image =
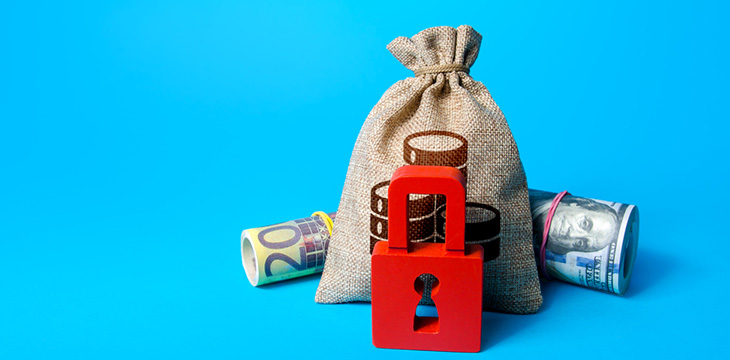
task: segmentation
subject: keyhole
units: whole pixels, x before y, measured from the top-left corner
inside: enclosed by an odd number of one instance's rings
[[[438,293],[440,283],[437,277],[429,273],[425,273],[418,276],[414,282],[414,289],[421,297],[416,305],[416,310],[414,316],[414,332],[421,333],[428,333],[435,334],[439,332],[439,319],[436,304],[432,297]],[[427,305],[418,305],[421,303],[433,303],[433,306]]]

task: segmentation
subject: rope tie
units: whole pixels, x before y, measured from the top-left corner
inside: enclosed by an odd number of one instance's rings
[[[470,70],[467,66],[460,64],[440,64],[442,65],[425,66],[417,69],[413,71],[416,77],[426,74],[451,72],[460,71],[464,72],[468,74]]]

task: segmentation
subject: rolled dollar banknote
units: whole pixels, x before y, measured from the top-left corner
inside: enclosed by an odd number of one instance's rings
[[[534,243],[539,269],[543,260],[547,277],[614,294],[624,295],[630,283],[638,245],[639,219],[638,208],[634,205],[570,196],[563,197],[555,208],[550,224],[543,259],[541,254],[545,225],[550,209],[557,194],[544,191],[529,189],[529,196],[533,223]]]
[[[328,248],[332,225],[332,221],[335,217],[335,213],[326,214],[318,211],[313,216],[268,226],[245,230],[241,234],[241,250],[243,266],[248,279],[253,286],[257,286],[321,272],[323,271],[326,252]]]

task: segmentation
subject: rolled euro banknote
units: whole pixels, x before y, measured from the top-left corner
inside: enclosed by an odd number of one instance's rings
[[[326,252],[328,248],[332,222],[335,217],[335,213],[326,214],[319,212],[309,217],[285,222],[278,224],[245,230],[241,234],[241,250],[243,266],[248,279],[253,286],[257,286],[321,272],[323,271]]]
[[[626,291],[630,283],[638,245],[639,221],[638,208],[634,205],[598,200],[567,195],[558,203],[551,221],[547,239],[544,261],[548,277],[609,293],[623,295]],[[557,194],[544,191],[529,189],[529,197],[533,222],[533,241],[537,256],[538,265],[540,269],[540,253],[546,220],[553,200]]]

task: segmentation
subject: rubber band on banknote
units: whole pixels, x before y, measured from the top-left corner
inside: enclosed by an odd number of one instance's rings
[[[545,255],[546,253],[546,246],[550,228],[552,219],[557,208],[561,200],[567,195],[572,195],[567,191],[562,191],[555,196],[549,209],[545,223],[543,233],[543,237],[539,255],[540,267],[543,274],[547,279],[552,280],[547,271]]]
[[[329,215],[322,211],[316,211],[311,215],[312,217],[317,216],[321,217],[323,220],[328,230],[330,236],[332,236],[333,228],[333,221]]]

